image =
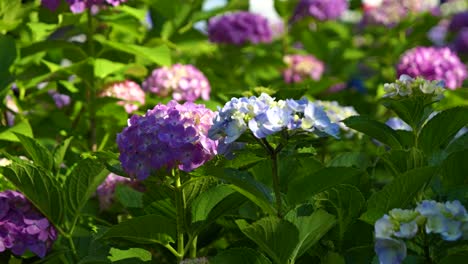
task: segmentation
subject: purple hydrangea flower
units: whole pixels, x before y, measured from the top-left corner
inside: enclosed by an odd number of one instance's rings
[[[315,18],[321,21],[330,20],[334,20],[340,17],[348,8],[348,0],[301,0],[296,7],[292,20],[294,22],[299,20],[305,17],[310,16]]]
[[[446,87],[452,90],[461,87],[463,82],[467,76],[467,70],[465,65],[460,61],[459,57],[448,48],[422,47],[417,47],[405,52],[401,57],[397,67],[397,74],[402,75],[406,74],[412,77],[416,77],[420,76],[428,80],[441,80],[445,82]]]
[[[144,90],[154,93],[160,96],[165,97],[172,94],[172,98],[177,101],[187,101],[192,102],[201,97],[204,100],[209,100],[211,87],[204,74],[192,65],[175,64],[171,67],[164,67],[156,69],[152,72],[151,76],[144,81],[142,85]]]
[[[125,81],[108,84],[100,95],[101,96],[113,97],[122,100],[117,103],[123,106],[128,114],[138,110],[139,106],[145,104],[145,93],[139,85],[133,81],[125,80]]]
[[[178,168],[184,171],[190,171],[200,166],[210,159],[216,154],[217,142],[208,138],[207,135],[212,123],[215,114],[204,106],[188,102],[182,105],[174,101],[170,101],[167,105],[159,104],[149,111],[143,116],[133,115],[129,120],[128,125],[117,137],[117,142],[120,152],[120,159],[123,168],[131,177],[135,177],[140,180],[144,180],[151,174],[161,169],[169,170],[173,168]]]
[[[466,11],[464,12],[458,13],[453,16],[448,27],[450,31],[454,33],[458,32],[463,29],[463,28],[468,27],[468,11]]]
[[[222,43],[240,45],[250,42],[255,44],[260,43],[267,43],[271,42],[273,33],[268,21],[266,18],[260,15],[244,11],[240,11],[238,12],[226,14],[212,18],[208,21],[208,32],[210,41],[216,43]]]
[[[69,105],[71,102],[71,97],[65,94],[61,94],[54,90],[49,90],[48,93],[53,99],[57,107],[58,108],[60,109],[64,107]]]
[[[283,78],[286,83],[296,83],[301,82],[307,79],[312,79],[318,81],[321,77],[324,71],[324,63],[311,55],[287,55],[283,59],[288,68],[283,71]]]
[[[56,230],[45,216],[44,216],[20,193],[15,191],[7,190],[0,193],[0,253],[8,249],[14,254],[19,256],[25,253],[26,250],[29,250],[38,256],[43,258],[51,247],[53,243],[57,238],[57,234]]]
[[[126,0],[66,0],[66,1],[70,6],[70,10],[74,13],[80,13],[84,12],[87,8],[89,8],[93,9],[103,7],[107,5],[113,6],[117,6],[124,2],[128,1]],[[43,6],[53,11],[57,9],[60,4],[60,0],[42,0],[41,3]]]
[[[464,54],[468,53],[468,27],[466,27],[459,31],[459,32],[454,40],[453,44],[453,48],[456,52],[460,54]]]
[[[296,100],[277,100],[263,93],[258,97],[253,96],[251,97],[233,98],[220,109],[213,122],[213,125],[209,131],[209,137],[213,139],[222,139],[224,143],[228,144],[232,143],[240,137],[245,131],[250,130],[255,137],[259,138],[263,138],[283,130],[292,130],[301,129],[308,132],[312,132],[320,136],[326,136],[330,135],[336,137],[339,132],[339,126],[331,121],[321,106],[310,102],[306,99]]]
[[[118,185],[127,185],[139,191],[143,191],[144,189],[140,182],[131,180],[133,179],[124,177],[111,173],[106,177],[103,183],[100,184],[97,189],[96,192],[99,202],[100,210],[105,210],[109,209],[112,205],[114,201],[114,194],[115,190]]]

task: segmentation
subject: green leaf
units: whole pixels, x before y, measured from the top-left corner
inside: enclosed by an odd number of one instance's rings
[[[70,144],[73,139],[73,137],[70,137],[66,139],[60,144],[56,147],[53,154],[55,168],[57,172],[58,171],[65,157],[67,151]]]
[[[427,122],[422,129],[420,133],[418,143],[422,150],[429,156],[433,153],[438,151],[442,151],[453,138],[454,136],[460,129],[468,124],[468,107],[455,107],[457,108],[452,108],[439,113]]]
[[[120,184],[116,186],[115,192],[115,196],[118,201],[126,208],[143,208],[143,193],[140,192],[136,190],[129,186],[122,184]]]
[[[115,262],[121,260],[132,258],[136,258],[146,262],[146,261],[150,261],[152,258],[151,252],[141,248],[130,248],[126,250],[123,250],[115,248],[111,248],[109,253],[112,255],[107,258],[113,262]]]
[[[426,116],[425,109],[427,105],[432,101],[427,99],[433,96],[418,96],[416,95],[408,98],[399,99],[397,100],[388,98],[383,100],[383,104],[388,108],[393,110],[398,116],[400,118],[414,129],[418,127],[424,120]]]
[[[442,178],[442,184],[445,190],[452,188],[457,188],[461,186],[468,186],[468,180],[466,176],[466,172],[468,171],[468,149],[461,151],[452,153],[445,159],[441,165],[441,169],[440,170]]]
[[[32,129],[28,121],[26,119],[22,121],[9,128],[5,127],[5,129],[0,129],[0,140],[10,141],[15,142],[19,142],[19,140],[15,134],[17,133],[22,134],[29,137],[33,137],[33,134]]]
[[[159,65],[164,66],[169,66],[171,63],[170,50],[166,45],[162,45],[154,47],[147,47],[131,44],[125,44],[106,40],[103,36],[99,35],[95,35],[94,38],[102,44],[123,52],[124,52],[147,59]]]
[[[299,231],[293,224],[285,220],[272,216],[266,217],[250,225],[244,220],[237,220],[236,222],[242,233],[255,242],[259,247],[262,250],[277,264],[284,264],[288,262],[299,242]]]
[[[39,142],[32,138],[18,133],[15,133],[16,136],[20,141],[22,145],[34,162],[37,165],[42,167],[47,170],[51,170],[53,166],[53,158],[51,152],[45,147],[39,143]]]
[[[219,185],[212,188],[205,192],[204,192],[193,201],[191,210],[192,214],[192,222],[202,221],[206,221],[212,209],[224,199],[235,192],[230,186],[223,184],[224,185]]]
[[[466,263],[466,261],[468,258],[468,250],[459,250],[445,257],[440,260],[439,264],[461,264]]]
[[[118,224],[111,227],[108,231],[103,234],[102,239],[123,239],[132,241],[137,243],[148,244],[158,243],[163,245],[167,245],[175,241],[176,233],[176,225],[174,220],[158,215],[152,214],[134,218]]]
[[[321,264],[345,264],[346,262],[344,257],[339,254],[338,253],[329,251],[321,261]]]
[[[372,165],[368,155],[366,153],[356,152],[346,152],[344,153],[340,153],[333,158],[334,159],[330,161],[328,165],[330,167],[353,167],[361,169],[365,169],[371,166]]]
[[[271,264],[271,261],[262,254],[261,253],[249,248],[233,248],[224,251],[212,258],[209,263],[214,264],[236,264],[243,263],[248,264]]]
[[[10,67],[15,61],[17,56],[15,39],[13,37],[5,35],[0,35],[0,92],[1,93],[3,89],[7,88],[8,84],[13,80],[10,73]]]
[[[64,186],[64,192],[69,220],[72,220],[78,216],[81,210],[96,190],[98,186],[105,178],[108,174],[108,172],[102,164],[96,160],[90,158],[81,160],[67,177]]]
[[[241,171],[237,171],[232,169],[226,169],[224,175],[220,175],[219,178],[226,180],[229,184],[230,188],[240,193],[246,197],[262,209],[266,213],[272,215],[276,215],[276,209],[272,205],[272,200],[271,193],[266,186],[263,185],[259,182],[255,181],[248,172]]]
[[[356,220],[357,220],[361,212],[365,205],[366,200],[362,194],[359,189],[352,185],[342,184],[328,190],[323,193],[319,200],[324,199],[325,204],[332,208],[332,213],[334,212],[338,219],[338,233],[340,241],[342,241],[345,233],[350,225]]]
[[[312,174],[306,175],[302,175],[290,182],[289,187],[288,198],[290,202],[295,203],[304,201],[321,192],[322,192],[339,184],[347,183],[351,181],[364,171],[358,169],[346,167],[328,167],[319,170]]]
[[[12,164],[6,167],[0,168],[2,175],[6,178],[22,193],[55,225],[60,227],[62,223],[65,210],[62,196],[63,190],[54,177],[50,172],[41,167],[37,167],[28,161],[9,156],[8,159],[13,160]]]
[[[419,192],[430,180],[435,173],[435,169],[432,167],[425,167],[423,168],[413,169],[399,176],[381,190],[373,194],[369,199],[367,205],[367,210],[361,217],[362,220],[372,224],[390,210],[394,208],[404,208],[413,203],[413,200]]]
[[[184,183],[183,187],[186,203],[189,207],[191,205],[192,201],[206,191],[210,189],[210,188],[218,183],[218,180],[208,177],[194,177],[189,181],[185,183]]]
[[[353,116],[342,121],[349,127],[365,134],[372,138],[374,138],[383,143],[393,148],[397,148],[397,149],[402,147],[399,136],[396,132],[386,125],[377,121],[373,120],[368,117],[362,116]]]
[[[98,78],[102,78],[106,77],[111,74],[123,70],[126,66],[126,64],[121,63],[100,58],[98,58],[94,60],[94,73]]]
[[[457,138],[452,141],[447,147],[445,151],[447,154],[451,154],[451,153],[467,149],[468,147],[468,133],[464,133],[464,134]]]
[[[309,204],[305,204],[297,207],[286,214],[285,219],[294,224],[299,231],[299,242],[293,252],[291,258],[293,261],[300,257],[304,254],[322,238],[336,223],[335,216],[332,215],[323,210],[313,211],[313,206]]]

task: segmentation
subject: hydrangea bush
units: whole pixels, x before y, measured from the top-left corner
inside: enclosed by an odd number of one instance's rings
[[[0,263],[253,263],[276,264],[319,263],[466,263],[468,139],[467,56],[464,52],[467,4],[464,0],[439,1],[391,0],[204,1],[89,0],[31,1],[9,0],[0,6]]]

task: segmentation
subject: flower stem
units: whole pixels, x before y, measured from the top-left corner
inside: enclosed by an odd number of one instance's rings
[[[91,59],[91,64],[92,62],[91,69],[92,67],[90,79],[88,85],[87,103],[89,111],[89,124],[90,128],[89,133],[89,144],[92,151],[97,151],[96,136],[96,113],[95,106],[96,94],[94,68],[94,63],[95,51],[93,38],[94,32],[93,17],[92,12],[89,7],[87,10],[87,15],[88,29],[87,34],[88,54]]]
[[[77,262],[78,262],[78,256],[76,248],[74,243],[73,238],[71,234],[67,234],[65,235],[64,235],[67,240],[69,243],[73,258],[74,261]]]
[[[273,187],[275,195],[277,213],[278,217],[282,218],[282,203],[280,185],[279,177],[278,156],[283,147],[283,145],[281,144],[277,144],[279,145],[275,148],[274,149],[266,139],[262,138],[263,139],[257,139],[257,140],[266,150],[270,156],[270,158],[272,161],[272,173]]]
[[[272,164],[272,170],[273,186],[275,194],[276,205],[278,217],[282,218],[282,201],[280,187],[279,177],[278,156],[278,152],[274,151],[271,156]]]
[[[177,238],[177,251],[179,255],[177,256],[176,256],[179,262],[183,259],[185,254],[184,243],[184,221],[185,215],[183,188],[182,190],[181,186],[180,174],[177,172],[175,172],[175,200],[176,204]]]

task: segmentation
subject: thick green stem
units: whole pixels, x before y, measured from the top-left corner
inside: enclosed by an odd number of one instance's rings
[[[184,243],[184,220],[185,216],[184,199],[183,190],[181,187],[180,173],[175,173],[176,180],[175,183],[175,198],[176,204],[177,238],[177,251],[179,255],[177,257],[179,262],[183,259],[185,254]]]
[[[189,248],[190,254],[190,258],[196,258],[197,252],[197,236],[194,236],[194,237],[190,243],[190,250]]]
[[[94,33],[93,16],[89,7],[87,13],[88,30],[87,33],[88,55],[91,59],[91,64],[92,62],[90,81],[89,79],[88,86],[87,103],[89,111],[89,144],[92,151],[97,151],[96,136],[96,112],[95,108],[96,94],[94,68],[94,63],[95,51],[93,37]]]

